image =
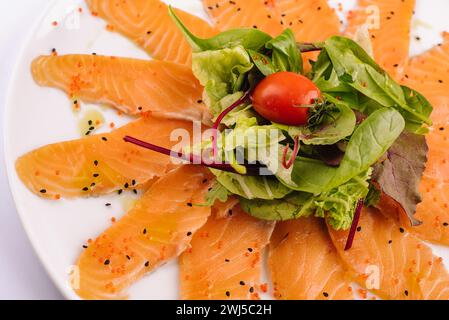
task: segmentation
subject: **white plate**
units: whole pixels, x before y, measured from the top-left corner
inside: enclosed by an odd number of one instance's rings
[[[56,48],[60,54],[77,53],[92,53],[148,59],[147,54],[120,35],[106,31],[104,22],[97,18],[92,17],[81,0],[67,0],[52,2],[39,24],[33,28],[28,41],[20,57],[10,86],[5,117],[5,154],[10,185],[18,211],[28,235],[39,257],[57,286],[67,298],[77,299],[76,295],[67,284],[68,272],[82,250],[82,246],[88,238],[93,238],[109,226],[111,217],[120,217],[125,210],[123,201],[114,196],[88,199],[52,201],[43,200],[29,192],[18,178],[14,168],[15,160],[21,155],[33,149],[50,143],[79,138],[78,123],[80,116],[73,113],[66,95],[58,90],[38,87],[34,82],[30,73],[31,60],[39,55],[50,53],[52,48]],[[412,52],[417,53],[441,41],[440,32],[449,29],[449,21],[445,15],[449,10],[449,2],[445,0],[418,0],[417,15],[412,37],[419,35],[422,41],[412,40]],[[141,280],[130,289],[131,299],[178,299],[178,278],[176,262],[174,261]],[[166,1],[200,16],[205,17],[199,0],[173,0]],[[125,124],[127,118],[118,118],[114,111],[101,109],[107,120]],[[436,253],[449,260],[449,249],[433,246]],[[83,105],[82,110],[101,107],[90,105]],[[107,202],[114,204],[109,209],[103,205]],[[52,26],[52,21],[59,21],[59,27]],[[346,9],[352,1],[346,0]],[[79,7],[83,8],[83,13],[78,12]]]

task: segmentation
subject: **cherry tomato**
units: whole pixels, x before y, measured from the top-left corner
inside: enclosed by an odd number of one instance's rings
[[[302,75],[290,72],[279,72],[268,76],[258,84],[252,94],[252,101],[254,109],[263,117],[271,121],[282,124],[295,126],[299,126],[307,124],[309,115],[309,107],[315,100],[321,96],[321,93],[317,86],[310,80]]]

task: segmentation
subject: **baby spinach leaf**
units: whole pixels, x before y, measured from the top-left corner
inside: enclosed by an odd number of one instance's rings
[[[387,152],[386,160],[378,164],[374,167],[373,178],[379,185],[382,191],[399,203],[405,211],[410,219],[413,225],[419,224],[415,218],[413,217],[416,211],[416,205],[422,201],[419,189],[419,185],[421,181],[427,160],[428,147],[424,136],[408,133],[403,133]]]
[[[303,67],[301,53],[297,45],[294,34],[291,29],[286,29],[282,34],[266,43],[265,48],[272,51],[272,63],[275,68],[277,72],[288,71],[298,73],[302,73]]]
[[[354,132],[346,148],[344,157],[338,168],[330,167],[318,160],[299,157],[295,162],[292,174],[292,180],[296,185],[295,190],[318,194],[332,189],[344,183],[365,171],[379,160],[391,146],[403,131],[405,126],[405,122],[400,113],[391,108],[384,108],[374,112],[365,120],[359,126]]]
[[[405,87],[399,85],[384,71],[380,68],[368,54],[355,42],[347,38],[336,36],[326,39],[325,46],[327,54],[340,81],[349,85],[365,96],[373,100],[383,107],[392,107],[397,109],[403,116],[407,123],[407,129],[417,133],[422,132],[425,128],[424,124],[431,125],[430,114],[432,111],[430,104],[419,105],[416,100],[410,100],[411,97],[421,100],[423,97]]]
[[[191,32],[187,28],[177,16],[172,7],[170,5],[169,10],[169,14],[177,26],[182,32],[192,48],[193,52],[199,52],[211,50],[216,50],[238,46],[242,46],[246,49],[250,49],[256,51],[263,47],[266,43],[272,39],[271,36],[257,29],[250,28],[234,29],[223,32],[209,39],[202,39],[196,36]]]
[[[340,104],[335,98],[335,109],[325,116],[323,121],[318,128],[311,129],[311,128],[305,126],[299,127],[275,124],[281,129],[287,132],[291,138],[292,137],[298,136],[303,143],[307,145],[331,145],[351,135],[355,129],[356,119],[354,112],[350,108],[343,104]]]
[[[268,76],[272,74],[277,72],[276,68],[273,64],[270,57],[267,56],[261,53],[251,50],[247,50],[250,56],[253,63],[264,76]]]

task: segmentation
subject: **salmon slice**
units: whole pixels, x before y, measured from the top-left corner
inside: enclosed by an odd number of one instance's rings
[[[170,141],[170,135],[173,130],[181,129],[191,133],[192,127],[191,123],[181,121],[157,119],[149,116],[145,116],[121,128],[110,133],[87,137],[82,139],[48,145],[26,154],[18,159],[16,163],[16,169],[20,178],[31,191],[40,196],[47,198],[54,199],[105,194],[113,191],[138,188],[152,179],[163,175],[170,166],[172,166],[170,157],[126,143],[122,140],[127,134],[171,149],[177,142]]]
[[[441,244],[449,245],[449,162],[447,158],[447,151],[449,147],[449,49],[449,33],[443,33],[443,43],[423,54],[413,58],[406,65],[402,82],[422,93],[434,106],[432,117],[434,124],[426,138],[429,148],[428,160],[420,188],[423,200],[418,206],[415,217],[423,223],[419,226],[411,227],[402,211],[398,211],[397,219],[413,233],[426,240]]]
[[[271,2],[271,4],[274,5],[276,12],[283,22],[283,26],[292,29],[298,42],[314,42],[326,40],[328,37],[339,34],[341,25],[340,20],[334,9],[330,7],[327,0],[275,0]],[[270,4],[268,1],[268,7]]]
[[[277,36],[283,31],[283,27],[279,18],[275,12],[264,4],[268,1],[260,0],[237,0],[233,1],[225,0],[203,0],[204,7],[212,19],[219,30],[224,31],[235,28],[241,28],[245,27],[250,28],[257,28],[273,36]]]
[[[153,58],[184,64],[189,64],[191,60],[191,48],[180,31],[173,22],[168,13],[168,6],[159,0],[85,0],[94,16],[99,16],[107,21],[108,25],[108,29],[117,31],[129,38],[149,53]],[[191,32],[200,37],[208,38],[216,34],[216,30],[205,21],[184,11],[176,9],[176,13]]]
[[[113,106],[127,114],[139,114],[150,110],[155,115],[168,118],[195,120],[201,121],[207,109],[202,102],[202,87],[192,73],[190,68],[173,63],[160,61],[148,61],[133,59],[88,55],[67,55],[65,56],[42,56],[34,60],[32,64],[32,71],[34,78],[39,85],[59,88],[67,93],[71,99],[76,100],[80,99],[88,102],[101,103]]]
[[[348,276],[341,260],[329,236],[325,224],[318,218],[303,218],[277,224],[270,243],[269,267],[274,287],[274,294],[277,299],[298,300],[343,300],[354,299]]]
[[[409,56],[409,49],[411,22],[415,6],[415,0],[358,0],[358,8],[348,14],[348,28],[346,32],[350,36],[354,37],[359,27],[368,26],[376,62],[392,76],[397,78],[399,73],[401,74]]]
[[[200,203],[204,201],[204,196],[210,184],[203,181],[212,178],[210,171],[200,166],[186,165],[172,171],[154,183],[144,195],[126,215],[92,242],[81,255],[77,263],[79,270],[78,288],[74,288],[80,297],[86,299],[117,299],[126,298],[126,289],[144,275],[155,269],[169,260],[176,257],[189,246],[192,234],[204,224],[209,216],[211,211],[209,207],[193,206],[192,203]]]
[[[190,300],[209,299],[215,300],[224,299],[257,299],[260,282],[262,263],[261,257],[265,246],[267,245],[275,223],[255,219],[247,215],[238,206],[233,209],[233,214],[225,218],[218,219],[212,216],[203,228],[195,234],[192,240],[191,248],[180,256],[180,270],[181,298]]]
[[[373,208],[363,209],[359,225],[352,248],[347,251],[343,251],[348,237],[348,231],[336,231],[329,227],[329,231],[334,244],[346,265],[355,275],[357,282],[362,286],[370,290],[384,299],[404,300],[408,299],[415,300],[449,300],[449,275],[445,269],[441,259],[433,255],[431,249],[415,237],[396,224],[387,210],[395,210],[394,206],[385,208],[380,211]]]
[[[449,121],[449,32],[443,32],[443,42],[430,50],[421,55],[411,58],[405,67],[401,81],[404,84],[422,93],[430,102],[434,107],[434,111],[432,114],[432,120],[437,124],[443,124]]]
[[[217,219],[224,218],[231,216],[233,213],[233,208],[239,203],[239,199],[236,197],[231,197],[225,202],[216,201],[212,208],[212,211],[214,215]]]

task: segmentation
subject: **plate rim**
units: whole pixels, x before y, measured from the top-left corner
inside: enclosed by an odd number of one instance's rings
[[[29,44],[36,32],[36,30],[42,23],[50,11],[55,5],[57,0],[52,0],[44,7],[30,27],[18,51],[17,58],[12,70],[7,86],[4,104],[3,135],[3,155],[2,160],[5,164],[8,187],[10,191],[18,217],[33,250],[49,278],[65,299],[74,300],[75,298],[73,291],[68,289],[66,284],[59,281],[54,273],[52,272],[47,259],[44,259],[43,249],[39,249],[37,242],[34,238],[29,225],[26,221],[24,211],[18,199],[18,195],[16,191],[13,187],[14,181],[13,173],[15,169],[12,165],[8,158],[10,141],[9,137],[10,115],[12,111],[11,103],[13,89],[16,84],[15,80],[18,76],[20,62],[21,62],[26,54]]]

